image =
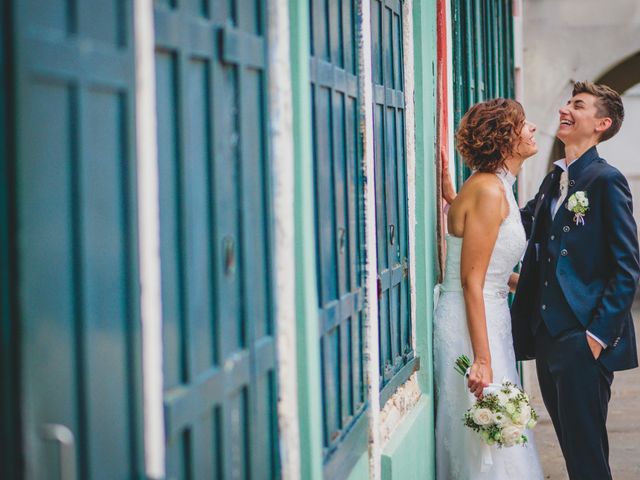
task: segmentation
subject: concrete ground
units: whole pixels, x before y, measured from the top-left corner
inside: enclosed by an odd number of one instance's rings
[[[640,368],[628,371],[615,373],[612,389],[612,397],[609,406],[608,426],[610,449],[610,462],[614,480],[636,480],[640,478]],[[535,430],[536,439],[546,480],[563,480],[568,479],[564,462],[556,436],[548,414],[542,402],[534,372],[527,372],[526,390],[531,394],[533,403],[540,417],[540,421]],[[640,335],[640,302],[633,306],[636,332]],[[535,370],[534,362],[526,362],[532,364],[531,370]]]

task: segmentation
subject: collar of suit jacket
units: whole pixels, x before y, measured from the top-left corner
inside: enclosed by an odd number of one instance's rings
[[[596,146],[593,146],[585,152],[577,159],[570,164],[568,168],[568,175],[570,180],[578,181],[583,171],[594,161],[599,158],[599,155]],[[558,168],[560,172],[564,169],[562,164],[561,166],[559,161],[555,163],[556,167]]]

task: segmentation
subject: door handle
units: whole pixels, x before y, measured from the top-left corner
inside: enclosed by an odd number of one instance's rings
[[[76,471],[76,461],[75,442],[73,432],[67,427],[60,424],[44,424],[41,429],[41,437],[45,440],[55,442],[59,445],[59,478],[62,480],[77,480]]]

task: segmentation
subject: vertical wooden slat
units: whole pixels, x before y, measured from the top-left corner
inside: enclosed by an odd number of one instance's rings
[[[170,300],[165,308],[166,328],[164,338],[166,350],[178,352],[181,362],[167,361],[165,398],[168,476],[201,478],[278,475],[276,347],[272,297],[271,170],[268,152],[266,16],[265,1],[242,2],[234,1],[155,4],[158,73],[158,107],[161,214],[161,255],[168,268],[163,273],[163,294]]]
[[[353,320],[359,316],[362,306],[361,241],[362,219],[361,154],[358,128],[359,118],[356,70],[356,14],[354,1],[332,2],[325,0],[310,0],[312,35],[310,49],[313,155],[315,178],[315,199],[316,241],[318,281],[322,378],[323,423],[325,462],[331,463],[336,449],[362,411],[361,404],[355,405],[355,390],[361,386],[360,376],[362,361],[362,324]]]
[[[18,344],[17,337],[16,293],[15,232],[3,227],[0,231],[0,379],[0,442],[5,448],[0,449],[0,478],[18,478],[18,454],[22,440],[20,428],[20,414],[18,401],[19,383],[17,364]],[[15,165],[12,161],[15,142],[15,124],[13,120],[13,98],[7,93],[14,90],[13,38],[10,34],[11,30],[13,6],[10,2],[4,2],[0,8],[0,225],[15,225]]]
[[[22,332],[23,402],[26,476],[43,478],[57,468],[57,446],[40,435],[44,424],[53,423],[68,428],[74,437],[78,472],[83,479],[99,476],[132,477],[144,470],[142,459],[141,388],[138,289],[134,105],[135,77],[131,2],[31,2],[12,2],[17,82],[21,85],[15,103],[17,137],[16,192],[18,245],[16,258],[22,275],[16,286]]]

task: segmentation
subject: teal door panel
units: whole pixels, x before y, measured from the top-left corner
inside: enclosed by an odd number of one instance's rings
[[[21,408],[27,479],[66,478],[73,469],[82,479],[140,478],[143,474],[141,388],[136,219],[134,105],[135,86],[131,4],[122,2],[87,1],[70,3],[32,0],[13,3],[15,7],[17,112],[16,175],[18,300],[21,346]]]
[[[325,0],[310,0],[310,24],[311,38],[310,67],[312,110],[313,154],[315,182],[317,283],[319,304],[323,419],[323,441],[326,478],[338,478],[349,470],[353,463],[366,449],[366,419],[362,414],[365,408],[363,357],[363,271],[364,263],[363,240],[363,186],[358,83],[356,49],[356,1],[333,2]]]
[[[167,477],[176,479],[207,478],[276,478],[279,474],[276,398],[277,390],[275,332],[273,315],[270,168],[268,153],[268,129],[266,60],[265,1],[155,2],[156,67],[160,190],[160,227],[164,334],[165,426],[167,442]]]
[[[456,129],[465,112],[474,104],[492,98],[501,97],[514,98],[514,86],[513,31],[512,2],[508,0],[484,0],[475,2],[470,0],[452,0],[453,77],[454,115],[454,124]],[[471,173],[458,157],[456,174],[459,183],[465,180]]]
[[[401,1],[371,0],[372,22],[372,65],[374,108],[374,161],[375,165],[378,278],[380,366],[381,387],[383,391],[389,385],[382,398],[388,398],[390,389],[404,381],[412,369],[402,369],[414,359],[411,332],[408,262],[408,211],[406,149],[404,134],[405,128],[404,76],[402,41],[403,31]],[[402,371],[405,378],[389,383]]]

